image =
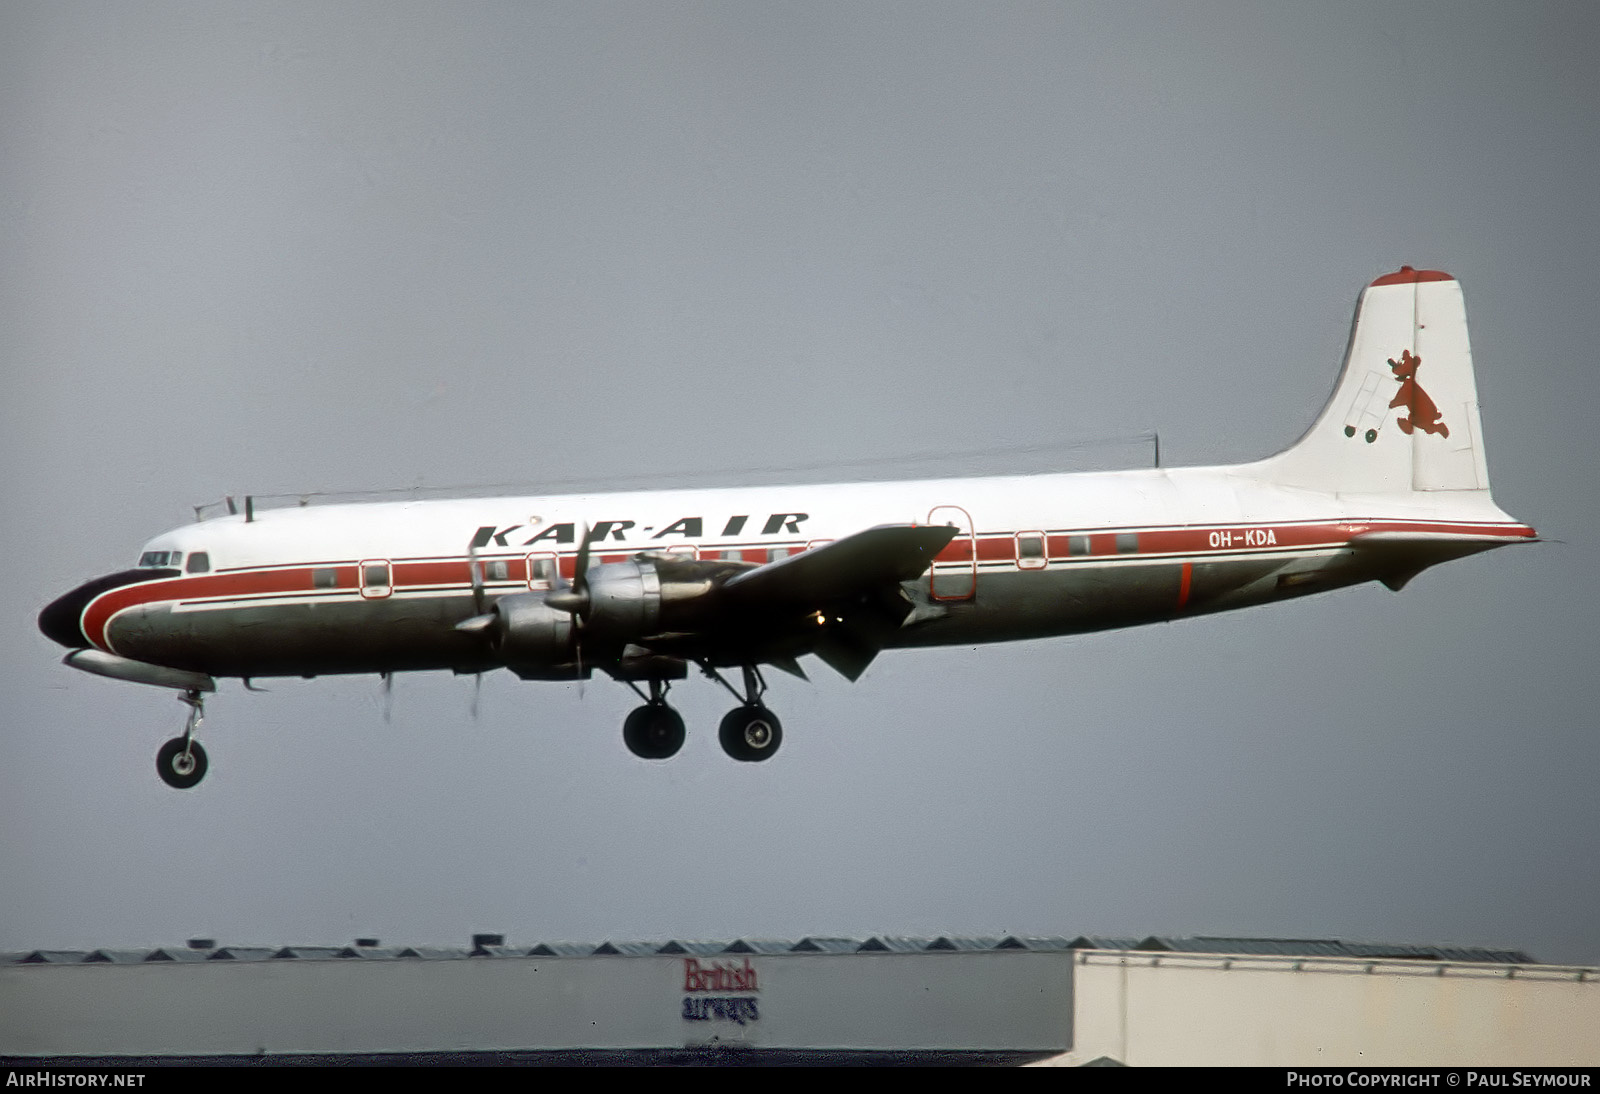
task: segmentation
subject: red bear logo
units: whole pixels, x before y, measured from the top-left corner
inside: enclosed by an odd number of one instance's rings
[[[1406,409],[1410,415],[1399,417],[1398,424],[1400,429],[1409,436],[1415,428],[1444,437],[1449,437],[1449,428],[1442,422],[1440,412],[1436,405],[1415,379],[1416,373],[1422,362],[1420,357],[1411,354],[1409,350],[1403,350],[1400,360],[1389,359],[1388,362],[1401,386],[1388,407]]]

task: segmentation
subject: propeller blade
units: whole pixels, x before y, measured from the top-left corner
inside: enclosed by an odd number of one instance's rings
[[[588,598],[588,575],[590,555],[595,529],[585,524],[585,528],[575,563],[575,570],[573,586],[573,592],[582,596],[586,603]]]
[[[585,618],[591,603],[588,576],[591,552],[596,528],[586,524],[575,563],[574,582],[570,593],[558,594],[563,602],[570,601],[573,607],[565,608],[559,604],[551,603],[559,609],[571,611],[573,616],[571,636],[572,651],[578,674],[580,699],[584,692],[582,633]]]
[[[486,596],[485,592],[482,565],[479,559],[476,543],[469,545],[469,566],[472,591],[476,613],[481,617],[486,612]]]
[[[587,613],[590,603],[588,575],[594,531],[586,525],[574,565],[574,578],[569,587],[565,582],[553,583],[552,591],[545,596],[545,603],[556,610],[564,611],[575,616],[575,625]],[[557,566],[557,577],[559,582],[559,566]]]

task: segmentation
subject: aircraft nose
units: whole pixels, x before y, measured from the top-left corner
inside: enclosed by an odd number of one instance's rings
[[[79,595],[81,587],[54,600],[39,613],[38,624],[40,631],[49,639],[69,649],[87,648],[89,642],[81,627],[81,614],[87,600]]]
[[[38,626],[46,637],[69,649],[81,649],[92,645],[82,629],[82,615],[91,600],[105,592],[125,585],[177,575],[179,571],[171,569],[145,568],[122,571],[100,577],[85,583],[53,601],[42,610],[38,617]]]

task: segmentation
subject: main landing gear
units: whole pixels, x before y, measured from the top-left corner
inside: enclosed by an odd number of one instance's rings
[[[741,700],[741,705],[728,713],[719,725],[719,743],[729,756],[742,762],[757,762],[766,760],[776,753],[782,741],[782,729],[779,719],[760,702],[767,687],[759,670],[753,665],[742,665],[744,695],[740,694],[709,666],[703,666],[705,672]]]
[[[168,741],[159,749],[157,757],[157,772],[168,786],[178,789],[189,789],[198,784],[205,775],[208,765],[206,752],[193,737],[203,719],[203,698],[200,690],[192,689],[179,694],[178,699],[188,705],[190,709],[183,736]]]
[[[758,669],[749,665],[742,666],[744,691],[742,695],[712,667],[702,663],[702,670],[737,697],[741,704],[722,718],[719,729],[719,740],[724,751],[732,758],[744,762],[758,762],[768,759],[777,751],[782,739],[782,728],[778,718],[760,702],[767,687]],[[670,683],[659,679],[649,679],[649,697],[631,681],[624,681],[647,701],[627,716],[623,728],[624,741],[631,752],[642,759],[661,760],[675,755],[685,743],[686,734],[683,719],[665,700]]]
[[[731,711],[722,719],[719,729],[719,740],[725,752],[734,759],[744,762],[758,762],[768,759],[777,751],[782,739],[781,723],[771,711],[757,703],[747,703]]]
[[[670,684],[658,679],[650,679],[650,695],[645,704],[630,713],[624,723],[624,740],[628,748],[637,756],[644,759],[668,759],[681,749],[686,737],[685,725],[680,714],[666,703],[665,696]]]

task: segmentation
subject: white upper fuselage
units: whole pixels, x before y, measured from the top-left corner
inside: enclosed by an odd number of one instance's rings
[[[1297,522],[1436,521],[1520,527],[1483,492],[1395,495],[1332,495],[1260,482],[1243,466],[858,483],[364,503],[257,510],[249,523],[242,513],[186,525],[150,540],[141,551],[208,552],[213,572],[341,560],[462,558],[478,529],[493,526],[497,537],[478,549],[484,558],[543,552],[573,553],[585,529],[609,522],[608,535],[593,548],[599,557],[694,547],[700,552],[806,546],[886,523],[953,523],[947,508],[965,510],[978,537],[1039,532],[1248,527]],[[729,522],[745,517],[733,532]]]

